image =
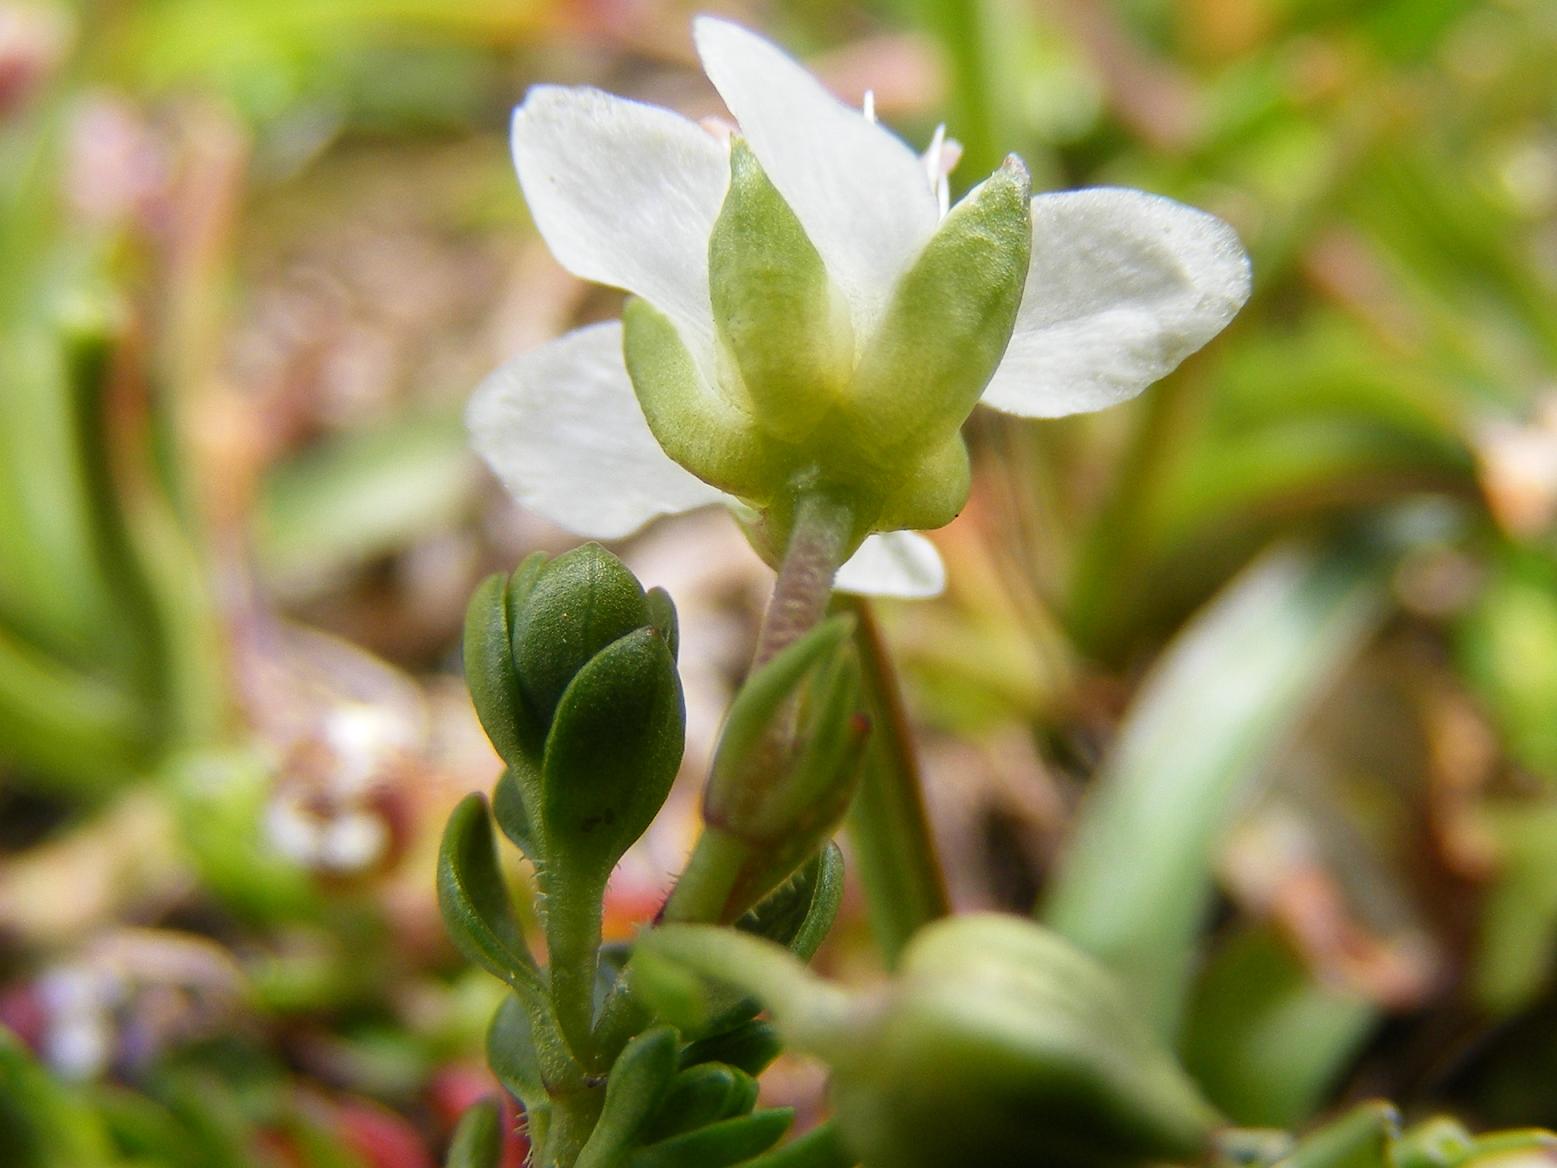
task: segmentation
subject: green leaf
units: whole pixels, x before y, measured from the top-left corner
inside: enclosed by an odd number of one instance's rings
[[[1140,691],[1084,807],[1070,847],[1042,907],[1042,919],[1118,973],[1163,1035],[1175,1032],[1188,986],[1193,948],[1212,893],[1216,840],[1234,807],[1250,793],[1271,758],[1332,678],[1368,638],[1383,608],[1388,554],[1363,540],[1326,547],[1290,546],[1273,551],[1240,574],[1170,646]]]
[[[1040,1163],[1057,1168],[1105,1168],[1124,1164],[1196,1162],[1208,1149],[1213,1131],[1223,1123],[1107,970],[1065,940],[1022,916],[973,912],[933,922],[912,938],[894,981],[857,1003],[841,1024],[795,1029],[780,1011],[775,1018],[784,1036],[821,1055],[831,1067],[830,1098],[841,1133],[865,1162],[898,1168],[935,1168],[952,1160],[1001,1168]]]
[[[575,1168],[609,1168],[620,1163],[623,1153],[632,1146],[640,1130],[653,1114],[664,1098],[676,1073],[679,1042],[674,1030],[665,1026],[658,1026],[633,1038],[622,1051],[612,1066],[607,1080],[605,1100],[598,1122],[578,1157]]]
[[[1557,788],[1557,561],[1535,555],[1506,553],[1493,562],[1490,581],[1460,628],[1460,658],[1463,670],[1488,707],[1511,753],[1523,764]]]
[[[314,592],[336,572],[402,548],[431,532],[448,531],[467,512],[475,487],[462,417],[453,412],[404,416],[370,430],[350,432],[273,468],[265,478],[258,519],[259,555],[268,574],[292,592]]]
[[[524,787],[511,766],[503,772],[494,789],[492,800],[493,816],[504,835],[531,861],[540,864],[543,858],[540,848],[539,838],[526,803]],[[538,777],[534,781],[538,791]]]
[[[1232,938],[1218,949],[1198,979],[1187,1012],[1181,1050],[1185,1065],[1211,1101],[1238,1124],[1291,1128],[1310,1118],[1373,1028],[1378,1010],[1366,999],[1318,983],[1280,937],[1268,929],[1252,929]]]
[[[830,842],[814,858],[736,922],[736,928],[784,945],[806,962],[813,956],[833,924],[842,900],[844,875],[842,853],[836,844]]]
[[[665,1140],[634,1152],[626,1161],[626,1168],[728,1168],[763,1152],[779,1140],[792,1123],[794,1112],[789,1107],[756,1112],[748,1116],[727,1120]]]
[[[525,1105],[529,1111],[545,1104],[548,1098],[532,1025],[526,1006],[517,996],[509,995],[495,1012],[487,1033],[486,1050],[488,1064],[500,1083]]]
[[[648,1144],[720,1121],[750,1112],[756,1101],[758,1092],[756,1080],[745,1072],[725,1064],[705,1062],[682,1069],[674,1078],[664,1099],[640,1134],[640,1142]]]
[[[743,1163],[740,1168],[852,1168],[859,1160],[845,1145],[834,1123],[829,1120],[784,1145]]]
[[[673,659],[677,658],[679,653],[679,619],[673,600],[667,591],[661,587],[655,587],[646,591],[645,600],[648,611],[650,624],[660,633]]]
[[[456,807],[445,830],[438,860],[437,885],[440,909],[452,940],[466,957],[524,994],[541,993],[539,973],[514,916],[498,864],[485,798],[471,793]]]
[[[758,1075],[782,1052],[783,1044],[776,1031],[769,1022],[752,1019],[726,1031],[691,1042],[683,1050],[681,1060],[684,1067],[706,1062],[719,1062],[735,1067],[751,1075]]]
[[[0,1027],[0,1162],[10,1168],[109,1168],[114,1162],[105,1133],[96,1115],[33,1062],[17,1040]]]
[[[554,876],[576,871],[603,878],[647,827],[662,806],[679,767],[684,741],[683,698],[675,663],[662,636],[652,627],[639,627],[593,655],[573,679],[557,707],[544,755],[542,820]]]
[[[1452,1168],[1461,1163],[1474,1147],[1474,1138],[1466,1128],[1451,1117],[1439,1116],[1422,1121],[1405,1130],[1392,1144],[1389,1155],[1390,1168]]]
[[[1490,799],[1480,810],[1480,826],[1497,849],[1498,868],[1482,910],[1472,972],[1472,987],[1479,1004],[1499,1015],[1507,1015],[1527,1005],[1541,993],[1552,967],[1553,944],[1557,939],[1557,866],[1551,859],[1557,852],[1557,800]]]
[[[1387,1168],[1389,1144],[1399,1134],[1399,1117],[1395,1109],[1386,1102],[1370,1102],[1359,1106],[1331,1124],[1306,1137],[1285,1157],[1278,1162],[1276,1168]]]
[[[508,599],[508,577],[494,573],[479,586],[468,604],[463,643],[464,670],[472,700],[483,728],[499,754],[510,767],[521,765],[536,736],[522,702],[512,654]]]
[[[445,1161],[445,1168],[499,1168],[502,1150],[501,1111],[495,1100],[484,1100],[469,1107],[462,1116],[455,1130],[448,1155]]]

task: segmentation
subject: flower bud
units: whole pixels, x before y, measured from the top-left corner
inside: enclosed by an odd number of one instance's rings
[[[508,768],[493,805],[504,832],[536,860],[545,859],[550,867],[601,880],[658,811],[679,763],[683,729],[680,685],[675,666],[675,609],[661,589],[647,594],[621,562],[598,544],[588,544],[550,560],[540,552],[526,560],[510,578],[492,577],[475,594],[468,613],[465,642],[466,673],[479,717]]]
[[[860,772],[869,725],[861,713],[861,670],[850,639],[852,620],[842,616],[823,623],[765,664],[741,691],[731,709],[716,754],[704,800],[704,817],[707,828],[743,843],[745,859],[725,907],[724,917],[731,920],[779,885],[828,839],[847,809]]]
[[[515,671],[528,709],[540,725],[548,724],[568,685],[593,657],[622,636],[652,623],[643,588],[621,562],[597,543],[586,544],[542,564],[526,579],[523,591],[514,589],[511,633]]]

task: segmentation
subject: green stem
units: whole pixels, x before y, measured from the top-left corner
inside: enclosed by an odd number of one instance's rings
[[[949,913],[950,907],[943,874],[922,794],[922,782],[912,745],[911,731],[897,678],[869,604],[861,598],[851,598],[844,603],[856,618],[856,640],[873,721],[871,738],[860,783],[847,823],[854,854],[866,892],[871,925],[889,967],[894,965],[903,947],[918,928]]]
[[[794,508],[792,529],[761,630],[753,665],[753,672],[817,624],[826,611],[836,573],[845,558],[853,528],[854,516],[848,505],[819,492],[801,494]]]
[[[545,919],[550,993],[559,1029],[577,1061],[585,1067],[593,1067],[595,1046],[592,1037],[594,998],[602,924],[604,881],[572,878],[550,879],[542,872],[547,897]]]
[[[537,1168],[572,1168],[599,1120],[605,1094],[603,1084],[589,1084],[576,1091],[551,1094],[551,1114],[547,1125],[543,1148],[538,1148],[534,1162]]]
[[[751,850],[749,845],[737,837],[715,827],[705,825],[689,860],[661,914],[661,920],[688,923],[727,923],[725,909],[732,891]]]
[[[811,630],[825,615],[836,573],[849,549],[855,519],[849,505],[820,492],[805,492],[797,498],[792,515],[791,532],[760,634],[749,680],[778,653]],[[750,844],[707,824],[662,914],[664,920],[721,923],[731,894],[751,853]],[[792,729],[789,717],[774,717],[772,733],[780,736],[771,744],[774,751],[785,750]],[[759,779],[766,769],[753,767],[752,776]]]
[[[836,574],[849,549],[855,519],[849,506],[820,492],[800,494],[794,507],[790,536],[759,636],[752,673],[816,625],[825,614]],[[661,915],[666,920],[688,923],[719,922],[750,851],[750,845],[724,832],[705,827]],[[593,1042],[603,1058],[613,1058],[630,1037],[649,1021],[649,1014],[625,987],[630,982],[630,970],[623,970],[622,985],[606,1002]]]

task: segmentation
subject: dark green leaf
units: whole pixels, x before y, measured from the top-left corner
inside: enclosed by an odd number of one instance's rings
[[[661,635],[651,627],[640,627],[600,651],[577,673],[556,709],[544,759],[542,817],[548,855],[554,871],[580,871],[597,877],[608,872],[651,822],[663,804],[680,763],[684,731],[682,696],[675,664]]]
[[[770,1023],[752,1019],[723,1032],[690,1043],[682,1052],[682,1066],[690,1066],[705,1062],[721,1062],[738,1068],[752,1075],[760,1074],[782,1051],[783,1043]]]
[[[640,1135],[640,1143],[651,1143],[749,1112],[756,1102],[758,1085],[751,1075],[725,1064],[705,1062],[684,1069],[676,1075],[664,1099]]]
[[[498,1168],[502,1151],[501,1111],[497,1103],[489,1099],[476,1103],[466,1110],[457,1125],[445,1163],[445,1168]]]
[[[765,1151],[778,1141],[793,1121],[793,1111],[788,1108],[759,1111],[748,1116],[727,1120],[665,1140],[634,1152],[626,1161],[626,1168],[728,1168]]]
[[[660,1025],[637,1036],[630,1041],[613,1064],[607,1081],[605,1100],[599,1120],[579,1156],[575,1168],[609,1168],[620,1163],[623,1153],[632,1146],[639,1132],[660,1105],[676,1073],[679,1043],[674,1030]]]
[[[538,971],[513,914],[498,862],[484,797],[472,793],[456,807],[445,830],[438,863],[437,884],[440,908],[451,938],[464,955],[524,994],[540,991]]]
[[[1387,1168],[1389,1143],[1399,1134],[1399,1115],[1393,1107],[1384,1102],[1370,1102],[1359,1106],[1338,1120],[1304,1138],[1288,1155],[1278,1162],[1277,1168]]]

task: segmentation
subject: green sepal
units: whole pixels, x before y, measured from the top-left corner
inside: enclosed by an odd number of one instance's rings
[[[946,525],[956,518],[966,503],[971,489],[972,473],[967,446],[960,432],[954,432],[923,454],[883,503],[874,525],[877,530],[932,530]]]
[[[493,791],[492,802],[493,816],[504,835],[530,860],[538,864],[542,862],[540,839],[527,804],[523,784],[518,780],[514,767],[509,767],[500,777]],[[530,782],[535,792],[539,791],[539,776],[535,775]],[[528,764],[522,764],[522,769],[528,771]]]
[[[749,413],[712,387],[685,345],[673,321],[645,300],[629,297],[623,310],[625,364],[650,431],[669,457],[701,479],[743,499],[760,505],[781,488],[788,475],[782,452],[763,441]]]
[[[521,603],[514,610],[511,629],[514,664],[521,693],[539,724],[548,724],[572,680],[596,654],[628,633],[651,623],[643,588],[618,558],[596,543],[588,543],[546,562],[535,574]]]
[[[778,1141],[793,1122],[793,1109],[778,1108],[755,1112],[749,1115],[723,1121],[667,1139],[635,1151],[625,1162],[627,1168],[729,1168],[769,1149]]]
[[[783,1043],[774,1027],[766,1021],[752,1019],[723,1032],[693,1041],[683,1049],[681,1059],[683,1067],[705,1062],[719,1062],[738,1068],[753,1076],[760,1074],[783,1051]]]
[[[634,1037],[623,1049],[612,1066],[607,1079],[604,1103],[598,1121],[576,1160],[576,1168],[610,1168],[621,1163],[623,1154],[632,1146],[640,1130],[658,1108],[677,1072],[678,1039],[674,1030],[665,1026],[657,1026]]]
[[[1277,1163],[1277,1168],[1388,1168],[1390,1143],[1400,1134],[1400,1115],[1392,1105],[1381,1101],[1370,1101],[1354,1108],[1340,1118],[1302,1139],[1291,1152]]]
[[[602,880],[663,806],[679,765],[684,741],[684,714],[681,688],[674,661],[662,636],[653,626],[637,628],[596,653],[576,674],[558,705],[546,746],[542,777],[542,819],[553,877],[565,878],[575,873]]]
[[[499,1168],[502,1151],[501,1111],[495,1100],[485,1099],[467,1108],[456,1126],[444,1168]]]
[[[763,430],[786,442],[803,442],[837,402],[847,382],[853,361],[853,336],[846,302],[833,286],[823,262],[796,215],[770,181],[745,140],[737,136],[731,140],[729,186],[708,243],[709,285],[714,321],[750,401],[754,418]]]
[[[437,885],[439,905],[449,935],[462,954],[521,993],[533,995],[541,992],[539,973],[514,916],[498,863],[484,796],[471,793],[457,805],[446,826],[438,856]]]
[[[960,428],[993,375],[1010,341],[1027,276],[1031,249],[1030,179],[1024,166],[1014,156],[952,210],[897,285],[884,319],[863,353],[850,389],[850,414],[870,430],[857,441],[862,455],[883,475],[899,471],[904,458],[920,459],[925,451],[937,448]],[[875,445],[869,435],[881,435]]]
[[[547,1104],[548,1099],[533,1026],[527,1008],[516,996],[509,995],[494,1014],[486,1035],[486,1051],[488,1064],[500,1083],[532,1113]]]
[[[758,1093],[756,1080],[745,1072],[728,1065],[709,1062],[683,1069],[674,1078],[662,1102],[640,1133],[640,1143],[650,1144],[727,1119],[749,1113],[755,1104]]]

